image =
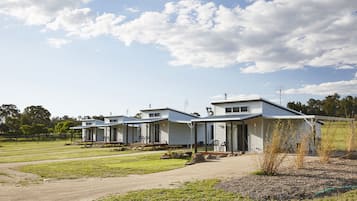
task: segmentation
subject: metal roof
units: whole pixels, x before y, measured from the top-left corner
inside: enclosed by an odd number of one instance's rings
[[[250,114],[232,115],[217,115],[205,117],[197,119],[193,119],[192,122],[217,122],[234,121],[240,121],[254,118],[262,116],[262,114],[260,113],[258,114]]]
[[[75,129],[73,130],[82,129],[90,128],[103,127],[104,125],[105,124],[100,124],[98,125],[94,125],[82,126],[78,126],[70,127],[70,129]]]
[[[198,118],[198,116],[184,112],[174,109],[168,107],[164,108],[152,108],[139,110],[142,112],[157,111],[164,110],[168,110],[172,111],[186,115],[196,118]]]
[[[152,123],[161,121],[166,120],[168,120],[168,118],[148,118],[144,119],[140,119],[134,120],[124,121],[125,124],[135,124],[148,123]]]

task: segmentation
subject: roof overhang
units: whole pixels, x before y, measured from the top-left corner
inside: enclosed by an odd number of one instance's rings
[[[168,118],[148,118],[146,119],[141,119],[128,121],[122,122],[125,124],[136,124],[149,123],[153,123],[163,121],[168,120]]]
[[[304,120],[310,119],[317,120],[336,121],[352,121],[355,119],[351,118],[346,118],[338,117],[328,116],[310,115],[281,115],[279,116],[262,116],[266,119],[306,119]]]
[[[256,118],[262,116],[262,114],[249,114],[247,115],[226,115],[214,116],[210,116],[202,118],[195,119],[191,120],[191,121],[195,123],[206,122],[219,122],[236,121],[242,121],[251,119]]]
[[[78,126],[70,127],[70,129],[75,130],[83,129],[94,128],[103,127],[106,125],[90,125],[88,126]]]

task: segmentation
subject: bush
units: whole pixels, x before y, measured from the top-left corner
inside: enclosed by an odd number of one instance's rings
[[[268,135],[266,142],[265,140],[265,146],[263,156],[263,161],[261,166],[261,170],[263,171],[265,175],[276,175],[280,166],[286,157],[287,156],[287,152],[289,148],[289,140],[291,139],[294,129],[290,121],[286,124],[281,123],[283,122],[277,121],[279,122],[276,122],[273,129],[271,138],[270,139]]]
[[[322,133],[321,143],[320,144],[317,151],[320,158],[320,162],[324,163],[328,163],[332,152],[334,148],[334,142],[337,128],[335,126],[332,130],[331,126],[331,122],[329,122],[325,131],[325,133]]]
[[[304,135],[301,140],[296,152],[296,157],[295,164],[297,169],[303,168],[304,164],[304,158],[308,150],[309,135]]]

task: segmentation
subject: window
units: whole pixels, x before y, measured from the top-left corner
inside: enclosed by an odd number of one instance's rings
[[[234,112],[232,113],[248,112],[248,108],[247,106],[244,106],[240,107],[226,107],[225,110],[226,113],[230,113]]]
[[[239,112],[239,107],[233,107],[233,112]]]
[[[112,123],[113,122],[117,122],[117,120],[115,119],[111,119],[110,122]]]
[[[231,113],[232,112],[232,108],[228,107],[229,108],[225,108],[225,112],[227,113]]]
[[[88,126],[93,124],[89,122],[86,122],[87,127]]]
[[[244,106],[240,108],[241,112],[248,112],[248,107],[246,106]]]
[[[160,117],[160,113],[149,113],[149,117]]]

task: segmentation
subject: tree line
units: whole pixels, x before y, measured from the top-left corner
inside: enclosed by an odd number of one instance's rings
[[[306,114],[311,115],[317,115],[332,116],[350,118],[357,118],[357,97],[349,96],[342,97],[337,93],[327,96],[322,100],[310,98],[305,105],[301,102],[297,101],[288,102],[287,107]]]
[[[74,118],[66,116],[60,117],[55,117],[51,118],[51,113],[47,109],[40,105],[36,106],[32,105],[25,108],[22,113],[15,104],[2,104],[0,107],[0,134],[23,134],[27,135],[36,134],[46,134],[50,133],[57,134],[72,134],[76,131],[71,130],[70,127],[75,126],[81,123]]]

